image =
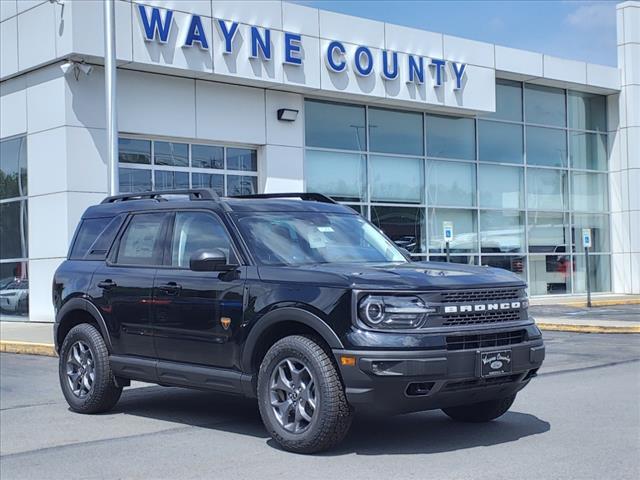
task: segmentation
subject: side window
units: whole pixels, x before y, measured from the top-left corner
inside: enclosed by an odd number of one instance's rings
[[[120,215],[115,217],[93,218],[83,220],[79,227],[77,236],[72,248],[69,258],[76,260],[82,259],[89,260],[93,260],[104,259],[124,219],[125,215]]]
[[[171,265],[180,268],[188,268],[191,256],[199,250],[206,250],[221,249],[225,254],[229,263],[237,263],[228,235],[220,220],[210,214],[202,212],[177,212],[175,218],[175,224],[173,233]]]
[[[162,264],[162,236],[164,220],[168,215],[164,213],[135,214],[121,237],[117,256],[116,263],[128,265],[142,265],[147,266]]]

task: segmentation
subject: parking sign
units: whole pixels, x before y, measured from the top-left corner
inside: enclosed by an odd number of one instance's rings
[[[453,223],[451,222],[447,221],[443,222],[443,234],[445,242],[449,242],[453,241]]]
[[[591,248],[592,244],[591,231],[591,229],[587,228],[583,228],[582,231],[583,247],[586,248]]]

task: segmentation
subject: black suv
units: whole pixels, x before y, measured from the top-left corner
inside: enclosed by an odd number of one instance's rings
[[[525,283],[514,274],[495,268],[411,261],[406,253],[353,210],[319,194],[276,194],[221,198],[208,189],[116,195],[85,211],[66,260],[56,271],[52,289],[56,315],[54,336],[59,356],[59,378],[64,396],[73,410],[84,413],[106,412],[116,404],[124,387],[134,380],[256,397],[264,424],[274,439],[287,450],[310,453],[335,446],[348,432],[354,410],[396,413],[441,409],[455,420],[478,422],[493,420],[508,411],[518,393],[536,374],[546,354],[541,333],[528,313]]]

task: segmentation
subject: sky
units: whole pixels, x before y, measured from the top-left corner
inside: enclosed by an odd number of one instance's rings
[[[592,63],[616,66],[616,1],[460,1],[350,0],[293,0],[297,3],[318,8],[467,38]]]

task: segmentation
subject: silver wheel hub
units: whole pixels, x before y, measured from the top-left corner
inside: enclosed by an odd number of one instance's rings
[[[276,367],[271,375],[269,395],[273,414],[280,425],[287,431],[293,433],[302,433],[309,427],[318,405],[318,399],[316,393],[315,381],[310,369],[301,360],[290,357],[281,361]]]
[[[65,366],[66,368],[67,380],[72,393],[79,398],[84,398],[90,393],[95,379],[94,360],[88,344],[81,340],[73,344],[68,353]]]

